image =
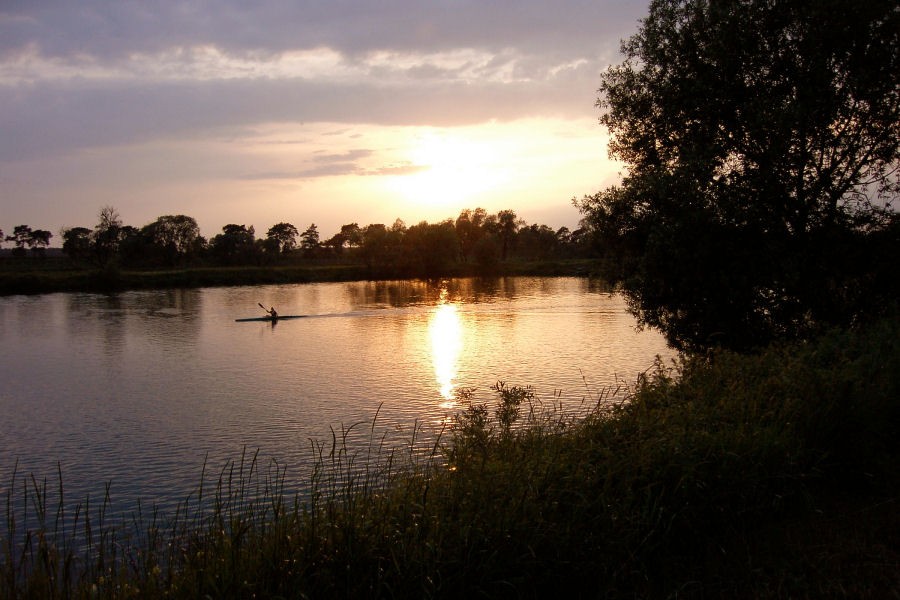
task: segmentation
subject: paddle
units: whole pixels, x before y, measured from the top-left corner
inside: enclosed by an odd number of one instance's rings
[[[272,315],[272,314],[265,306],[258,302],[258,305],[265,311],[270,315],[273,320],[277,318],[277,315]]]

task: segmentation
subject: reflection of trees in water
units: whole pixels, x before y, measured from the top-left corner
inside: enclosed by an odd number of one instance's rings
[[[512,299],[518,295],[520,278],[512,277],[474,277],[453,279],[371,281],[347,284],[345,292],[351,304],[358,307],[377,306],[403,307],[413,305],[436,304],[445,299],[452,302],[488,302],[498,299]]]
[[[195,289],[173,289],[147,292],[142,292],[135,297],[135,308],[143,311],[147,316],[162,315],[178,315],[188,320],[193,320],[197,318],[202,308],[202,291]]]
[[[586,286],[585,289],[589,292],[599,294],[612,294],[615,290],[615,286],[610,284],[605,280],[600,278],[592,277],[583,280]]]
[[[62,311],[66,329],[70,338],[78,342],[83,339],[85,344],[95,345],[99,339],[105,356],[116,356],[125,348],[126,332],[126,305],[120,293],[103,295],[89,294],[65,294],[61,296],[65,310]]]
[[[201,315],[203,304],[203,291],[195,289],[174,289],[133,293],[126,297],[129,310],[134,312],[136,318],[133,325],[137,336],[145,336],[148,341],[165,348],[177,350],[194,345],[199,337],[202,323]]]
[[[388,281],[376,281],[360,282],[347,284],[344,290],[350,304],[355,307],[376,306],[383,306],[400,307],[426,303],[438,300],[440,293],[439,280],[433,281],[423,281],[413,280],[407,281],[392,280]]]
[[[336,308],[332,301],[334,296],[331,287],[344,285],[340,283],[299,283],[297,284],[269,285],[238,287],[206,288],[204,292],[210,304],[222,307],[229,316],[235,318],[262,316],[266,315],[258,304],[263,304],[266,308],[274,307],[280,315],[305,314],[317,314],[335,312]]]
[[[130,335],[159,341],[180,342],[195,339],[199,333],[203,291],[194,289],[172,289],[118,293],[102,295],[88,294],[67,294],[62,296],[65,310],[62,311],[69,336],[75,339],[84,339],[93,345],[99,338],[106,356],[118,356],[125,348]]]

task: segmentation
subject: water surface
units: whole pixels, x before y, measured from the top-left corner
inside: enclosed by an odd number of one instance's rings
[[[660,355],[674,355],[656,332],[638,332],[622,298],[590,280],[575,278],[503,278],[410,282],[362,282],[127,292],[113,295],[57,294],[0,298],[0,339],[4,354],[0,370],[0,471],[54,478],[59,465],[69,498],[101,497],[106,482],[119,507],[137,499],[171,508],[197,486],[205,459],[213,472],[246,449],[277,459],[289,475],[300,478],[311,457],[311,440],[330,440],[332,433],[362,421],[367,436],[377,412],[376,432],[393,443],[408,440],[414,427],[433,435],[459,408],[453,396],[460,387],[475,388],[477,399],[490,400],[492,383],[533,386],[538,400],[576,411],[592,405],[605,389],[631,381]],[[258,302],[306,318],[273,323],[237,323],[234,319],[262,315]],[[0,479],[4,492],[9,486],[9,476]]]

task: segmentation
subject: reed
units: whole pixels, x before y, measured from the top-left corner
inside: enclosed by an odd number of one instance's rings
[[[587,416],[571,417],[525,388],[496,384],[492,402],[479,403],[471,390],[459,390],[460,412],[442,434],[430,439],[417,427],[403,448],[388,447],[375,419],[334,430],[330,440],[311,442],[316,459],[300,492],[287,492],[289,479],[283,466],[246,453],[206,481],[168,517],[139,506],[130,519],[115,523],[107,513],[109,498],[66,508],[61,472],[56,486],[13,472],[6,490],[6,527],[2,534],[1,598],[388,597],[775,597],[886,597],[900,589],[897,504],[900,409],[900,322],[891,319],[863,331],[836,332],[813,343],[775,347],[753,357],[722,353],[654,366],[623,393],[586,398],[595,407]]]

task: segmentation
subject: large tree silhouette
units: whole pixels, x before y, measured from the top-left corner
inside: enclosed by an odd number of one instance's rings
[[[605,71],[600,83],[601,122],[611,131],[610,154],[628,167],[621,184],[585,198],[579,203],[605,257],[605,276],[621,283],[640,321],[661,328],[675,345],[686,349],[722,345],[745,350],[779,337],[808,335],[826,324],[850,322],[894,294],[889,256],[897,249],[897,218],[890,205],[898,196],[900,117],[900,16],[896,0],[875,0],[864,3],[847,0],[720,0],[654,0],[639,32],[623,44],[624,62]]]

